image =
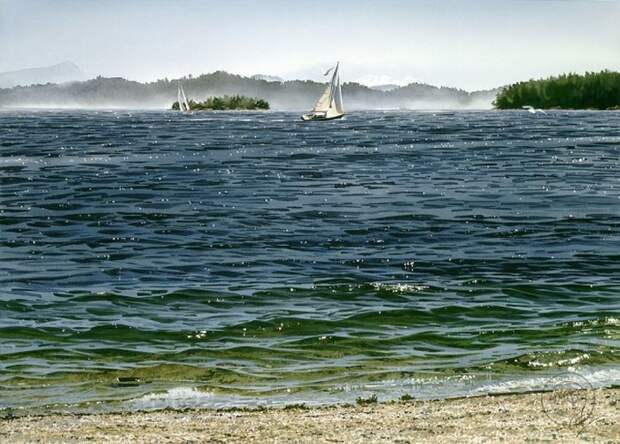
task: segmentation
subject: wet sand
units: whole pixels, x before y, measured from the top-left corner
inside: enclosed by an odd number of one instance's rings
[[[315,443],[352,442],[449,442],[453,443],[476,442],[591,442],[620,443],[620,388],[592,391],[576,397],[546,393],[492,396],[435,401],[405,401],[393,403],[317,408],[294,408],[253,411],[226,411],[204,410],[143,412],[116,414],[27,416],[0,420],[0,443],[46,442],[175,443],[199,442],[224,443],[242,442]]]

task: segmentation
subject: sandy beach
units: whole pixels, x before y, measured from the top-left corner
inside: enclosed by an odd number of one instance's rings
[[[594,391],[571,399],[551,393],[491,396],[434,401],[405,401],[393,403],[317,408],[303,408],[271,409],[256,411],[226,411],[204,410],[145,412],[116,414],[29,416],[0,420],[0,442],[12,443],[49,442],[174,443],[197,442],[276,442],[280,443],[295,442],[456,442],[620,442],[620,388]]]

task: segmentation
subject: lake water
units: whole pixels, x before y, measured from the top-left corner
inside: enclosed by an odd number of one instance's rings
[[[171,112],[19,111],[0,111],[0,409],[127,409],[349,402],[376,394],[381,401],[407,394],[419,398],[540,389],[559,372],[577,370],[594,386],[620,384],[620,112],[551,112],[546,115],[515,112],[355,112],[340,121],[301,123],[293,113],[196,113],[190,116]]]

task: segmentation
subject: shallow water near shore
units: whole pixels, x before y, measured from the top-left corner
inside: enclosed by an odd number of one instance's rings
[[[199,113],[98,111],[0,111],[0,409],[122,409],[212,407],[348,402],[375,394],[382,400],[406,395],[428,398],[542,389],[558,372],[577,370],[598,388],[620,382],[620,112],[550,112],[546,115],[517,112],[354,112],[337,122],[301,123],[295,113]]]

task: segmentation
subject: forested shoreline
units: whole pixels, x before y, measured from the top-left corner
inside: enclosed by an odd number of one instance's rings
[[[189,100],[189,106],[191,111],[198,110],[269,110],[270,106],[268,102],[262,99],[249,97],[238,95],[230,96],[226,95],[222,97],[208,97],[204,102],[197,102],[193,100]],[[172,104],[172,110],[179,110],[179,102],[177,101]]]
[[[536,80],[515,83],[501,90],[493,104],[498,109],[518,109],[527,106],[543,109],[595,109],[599,110],[614,109],[620,109],[620,72],[602,71],[597,73],[587,73],[582,75],[573,73]]]

